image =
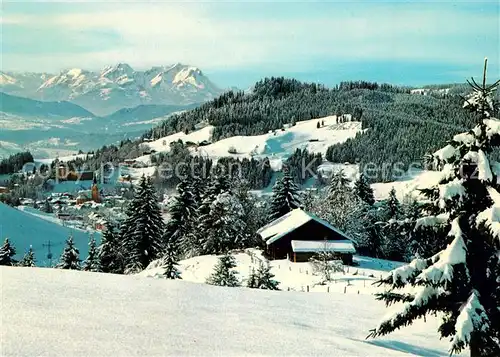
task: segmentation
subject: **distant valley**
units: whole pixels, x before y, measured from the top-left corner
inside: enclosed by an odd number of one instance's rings
[[[0,157],[4,157],[18,151],[29,150],[41,158],[68,154],[80,150],[90,150],[128,138],[134,138],[163,120],[171,113],[192,109],[204,102],[218,96],[222,91],[209,80],[198,68],[179,64],[167,67],[154,67],[146,71],[136,71],[126,64],[119,64],[115,66],[109,66],[98,72],[76,69],[63,71],[57,75],[42,73],[24,73],[0,72]]]

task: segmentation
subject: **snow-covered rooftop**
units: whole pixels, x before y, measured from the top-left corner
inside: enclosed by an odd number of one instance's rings
[[[291,243],[293,252],[325,252],[348,253],[355,253],[356,251],[354,247],[353,242],[349,240],[342,240],[334,241],[330,240],[316,241],[304,241],[292,240]]]
[[[334,231],[348,240],[348,236],[327,222],[319,218],[312,214],[306,212],[299,208],[298,208],[291,211],[290,212],[258,230],[257,233],[265,240],[267,245],[271,244],[288,233],[300,227],[310,221],[314,220]]]

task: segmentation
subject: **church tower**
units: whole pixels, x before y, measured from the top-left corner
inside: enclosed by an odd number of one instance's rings
[[[100,198],[99,191],[97,184],[97,180],[94,174],[92,189],[91,187],[91,190],[92,200],[97,203],[99,203],[101,202]]]

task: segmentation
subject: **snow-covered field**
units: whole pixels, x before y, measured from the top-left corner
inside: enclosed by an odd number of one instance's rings
[[[36,159],[35,162],[44,164],[49,165],[57,158],[60,162],[66,162],[74,160],[80,158],[80,159],[84,159],[88,156],[92,156],[92,154],[69,154],[71,155],[52,157],[54,158],[40,159]]]
[[[5,356],[151,356],[155,355],[196,356],[216,355],[221,356],[281,356],[285,355],[306,356],[447,356],[446,342],[438,339],[435,318],[428,318],[426,325],[421,321],[406,329],[376,340],[365,340],[369,329],[374,328],[385,312],[384,305],[368,295],[358,294],[282,292],[234,288],[224,288],[186,282],[130,276],[34,268],[0,267],[0,285],[2,300],[1,319],[4,323],[1,330],[1,354]]]
[[[273,133],[255,136],[236,136],[218,141],[209,145],[199,148],[199,154],[207,157],[216,158],[228,156],[243,158],[244,157],[266,157],[279,159],[283,159],[291,155],[297,148],[306,149],[310,152],[325,154],[328,147],[335,144],[345,142],[347,139],[355,137],[357,133],[361,132],[361,122],[351,122],[336,124],[336,116],[330,116],[330,117],[298,122],[293,126],[283,131],[278,130]],[[316,127],[317,123],[324,121],[325,125],[319,129]]]
[[[387,183],[375,183],[370,185],[374,191],[374,195],[376,200],[386,199],[389,195],[390,190],[394,187],[398,200],[403,200],[405,196],[418,194],[418,189],[432,186],[438,184],[442,177],[442,173],[438,171],[416,171],[412,174],[408,174],[400,180]]]
[[[345,273],[332,273],[332,281],[320,286],[321,277],[313,274],[312,266],[309,262],[299,263],[294,263],[286,259],[270,261],[271,270],[276,280],[280,282],[280,289],[290,291],[331,292],[353,294],[371,294],[378,289],[371,284],[390,270],[402,265],[402,263],[383,260],[367,257],[356,256],[354,260],[360,265],[353,267],[345,267]],[[198,283],[205,283],[217,262],[219,257],[214,255],[199,256],[180,261],[179,266],[183,280]],[[248,249],[244,252],[233,254],[237,265],[236,269],[239,279],[245,283],[252,269],[258,270],[260,262],[265,262],[260,250],[254,249]],[[156,277],[163,273],[162,268],[150,268],[140,273],[141,276]]]
[[[295,126],[261,135],[253,136],[236,136],[220,140],[205,146],[191,149],[193,154],[213,158],[228,157],[248,158],[269,157],[277,170],[281,167],[281,161],[292,154],[297,148],[306,149],[311,152],[324,154],[329,146],[346,141],[362,131],[360,122],[349,122],[337,124],[337,116],[330,116],[322,118],[297,122]],[[180,132],[149,143],[148,146],[158,152],[168,151],[170,143],[179,140],[196,143],[211,139],[212,126],[207,126],[201,129],[187,134]],[[149,154],[138,158],[137,160],[146,163],[150,162]],[[317,123],[325,123],[321,128],[317,128]]]

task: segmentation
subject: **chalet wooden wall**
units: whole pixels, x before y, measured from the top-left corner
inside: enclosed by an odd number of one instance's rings
[[[291,240],[308,241],[337,240],[345,240],[347,238],[337,233],[320,223],[314,220],[312,220],[290,232],[268,246],[268,253],[271,258],[276,259],[283,259],[287,257],[287,254],[291,260],[292,259],[293,253],[291,245]]]

